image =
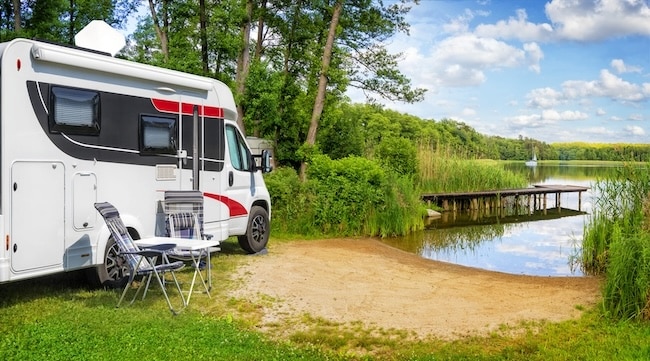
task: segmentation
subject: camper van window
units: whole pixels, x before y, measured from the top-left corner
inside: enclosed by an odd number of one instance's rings
[[[143,154],[177,154],[176,136],[178,127],[176,118],[142,115],[140,121],[140,152]]]
[[[244,141],[239,132],[237,132],[236,128],[232,126],[226,126],[226,134],[229,152],[232,164],[234,168],[238,170],[249,171],[250,169],[250,155]]]
[[[51,100],[52,108],[50,120],[50,131],[57,133],[93,135],[99,134],[100,128],[99,107],[100,109],[100,97],[98,92],[86,90],[76,89],[54,86],[51,92],[52,102]]]

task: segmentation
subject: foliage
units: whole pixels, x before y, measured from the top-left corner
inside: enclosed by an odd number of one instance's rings
[[[399,137],[389,137],[381,141],[375,151],[375,156],[382,165],[398,174],[406,176],[414,176],[418,171],[417,149],[413,143],[407,139]]]
[[[17,37],[36,38],[68,44],[74,44],[74,35],[91,21],[96,19],[100,19],[118,28],[124,26],[129,15],[134,12],[139,2],[135,0],[78,0],[74,1],[64,0],[54,0],[50,1],[24,1],[18,2],[4,1],[0,10],[1,19],[0,26],[1,41],[5,41]],[[13,6],[16,2],[21,5],[16,19]]]
[[[629,161],[646,162],[650,161],[650,144],[632,144],[610,143],[594,143],[575,142],[571,143],[558,143],[551,145],[558,154],[557,159],[562,160],[591,160],[614,161]]]
[[[613,176],[598,181],[593,187],[598,195],[589,222],[585,227],[582,249],[581,263],[587,273],[606,274],[606,281],[603,293],[603,306],[611,316],[622,319],[646,317],[650,319],[650,228],[647,223],[650,218],[650,165],[628,164]]]
[[[281,168],[267,175],[265,180],[272,198],[274,224],[273,233],[288,234],[369,235],[401,235],[423,227],[422,216],[423,212],[418,193],[413,187],[413,182],[408,178],[385,169],[377,162],[359,157],[349,157],[333,160],[323,155],[313,155],[310,160],[307,183],[301,183],[293,169]]]

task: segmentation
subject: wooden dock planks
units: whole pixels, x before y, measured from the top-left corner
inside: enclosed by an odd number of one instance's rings
[[[547,194],[555,194],[555,206],[560,208],[560,195],[563,193],[578,193],[578,210],[581,210],[581,194],[589,189],[588,187],[569,185],[535,185],[532,187],[527,188],[464,192],[436,193],[423,194],[420,198],[429,203],[434,203],[441,207],[446,211],[451,211],[499,208],[500,207],[505,207],[508,198],[513,198],[516,205],[521,197],[527,197],[527,201],[529,208],[536,209],[546,209],[547,205]]]

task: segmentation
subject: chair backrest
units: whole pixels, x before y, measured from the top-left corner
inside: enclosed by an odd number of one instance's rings
[[[103,202],[93,204],[103,218],[115,241],[120,252],[136,252],[140,251],[139,247],[135,244],[126,227],[121,219],[118,211],[113,205],[107,202]],[[125,253],[121,255],[129,264],[129,268],[137,272],[144,272],[152,269],[152,265],[144,257],[129,253]]]
[[[165,212],[167,216],[167,230],[169,236],[185,238],[203,239],[203,194],[199,191],[192,190],[190,191],[166,191],[164,196],[165,200]]]

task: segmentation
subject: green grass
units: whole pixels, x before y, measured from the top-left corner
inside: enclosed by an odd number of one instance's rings
[[[529,323],[507,327],[484,337],[469,337],[454,341],[431,339],[417,342],[406,331],[366,328],[360,324],[343,325],[305,315],[287,323],[277,323],[271,335],[258,332],[261,305],[245,300],[228,297],[226,291],[237,287],[238,283],[228,277],[248,256],[239,251],[234,241],[225,242],[224,252],[213,258],[215,282],[211,300],[203,295],[194,295],[190,307],[176,316],[171,315],[159,291],[154,287],[145,300],[116,310],[118,291],[89,289],[77,272],[15,283],[0,285],[0,360],[130,360],[134,359],[215,360],[612,360],[650,360],[650,324],[642,321],[632,322],[616,321],[602,316],[600,307],[586,310],[581,318],[559,323]],[[180,278],[186,282],[192,273],[183,271]],[[263,299],[264,303],[282,302],[274,299]],[[578,310],[585,310],[586,306],[576,305]]]

